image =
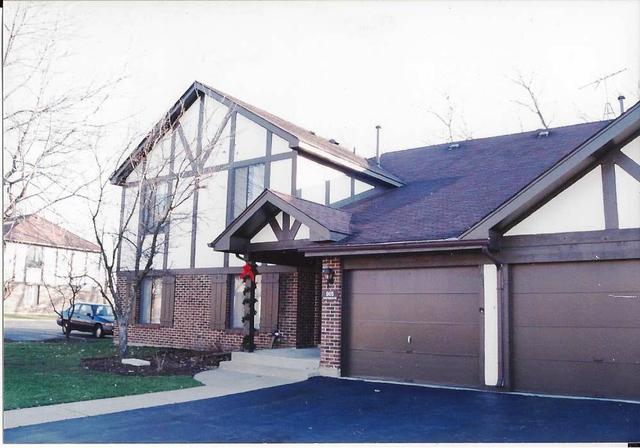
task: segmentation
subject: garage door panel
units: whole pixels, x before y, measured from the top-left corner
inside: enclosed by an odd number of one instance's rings
[[[603,363],[598,364],[575,362],[561,362],[529,360],[520,360],[514,367],[513,374],[519,390],[530,392],[541,392],[553,394],[580,395],[615,398],[640,399],[640,364],[617,363],[613,364]]]
[[[603,320],[607,321],[607,326],[640,328],[640,292],[608,292],[606,293],[563,293],[559,294],[539,293],[518,294],[518,307],[514,310],[513,325],[564,326],[600,326]]]
[[[360,350],[391,351],[407,352],[408,350],[421,353],[461,355],[477,355],[479,343],[478,335],[479,331],[478,325],[437,325],[421,323],[411,323],[377,322],[368,321],[357,323],[349,334],[347,345]],[[408,343],[408,336],[411,336],[411,344]]]
[[[478,385],[479,381],[479,324],[481,315],[478,310],[482,285],[479,267],[446,268],[348,271],[345,280],[345,312],[346,324],[344,344],[344,368],[347,375],[450,384]]]
[[[622,260],[620,261],[582,262],[570,263],[546,263],[516,266],[513,271],[512,286],[514,293],[532,293],[585,292],[590,293],[594,292],[629,291],[639,292],[640,288],[640,277],[638,273],[638,262]]]
[[[626,362],[631,363],[640,361],[640,329],[595,328],[531,327],[523,327],[518,329],[518,336],[514,341],[514,359],[516,363],[523,359],[551,360],[560,361],[564,360],[573,361],[593,362],[599,360],[606,362]]]
[[[392,378],[402,381],[408,381],[425,382],[439,384],[452,384],[472,386],[478,383],[477,373],[478,357],[462,357],[397,353],[387,353],[367,351],[351,351],[351,366],[348,371],[354,376],[387,379]]]
[[[448,293],[452,292],[473,293],[479,292],[479,285],[480,271],[478,267],[467,267],[463,268],[436,268],[414,269],[372,270],[351,271],[350,288],[355,293],[378,293],[382,291],[390,293],[420,293],[425,291],[425,286],[428,285],[428,290],[433,293]]]
[[[544,263],[532,265],[517,265],[512,267],[512,361],[513,383],[516,390],[624,398],[638,397],[640,393],[640,289],[640,259],[612,261],[561,263]]]
[[[351,311],[351,316],[355,321],[366,320],[375,320],[420,321],[442,323],[475,323],[478,319],[478,306],[469,306],[479,298],[477,294],[452,293],[448,294],[373,294],[353,293],[353,304]]]

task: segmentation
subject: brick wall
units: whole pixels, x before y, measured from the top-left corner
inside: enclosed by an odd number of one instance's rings
[[[322,264],[322,269],[331,268],[334,272],[334,282],[330,285],[324,277],[322,278],[321,329],[321,356],[320,363],[321,367],[336,369],[340,369],[341,353],[342,304],[342,276],[341,259],[338,257],[328,257],[323,259]]]
[[[217,347],[224,350],[236,350],[240,348],[243,336],[241,329],[213,330],[210,326],[210,310],[213,285],[209,274],[177,274],[175,284],[174,317],[173,326],[131,324],[129,328],[129,343],[136,344],[198,349],[211,349]],[[277,347],[295,347],[298,343],[298,325],[299,313],[298,301],[301,283],[305,291],[309,276],[303,273],[304,281],[300,282],[300,272],[280,273],[279,288],[279,296],[278,327],[283,336]],[[271,348],[271,335],[257,331],[255,341],[257,348]],[[118,290],[122,292],[120,299],[126,296],[125,291],[126,280],[121,276],[118,280]],[[117,334],[113,341],[117,343]]]

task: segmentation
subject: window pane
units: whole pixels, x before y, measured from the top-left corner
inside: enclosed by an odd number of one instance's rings
[[[264,176],[265,168],[264,164],[259,164],[257,165],[253,165],[249,167],[249,174],[247,190],[247,205],[248,205],[259,196],[262,192],[264,188]]]
[[[246,207],[247,189],[247,184],[248,168],[239,168],[235,170],[235,179],[234,202],[234,211],[233,215],[235,219]]]
[[[238,113],[236,116],[236,128],[235,145],[234,160],[239,161],[266,156],[266,142],[267,134],[266,129],[262,127]]]
[[[265,168],[264,164],[257,164],[246,167],[236,169],[234,200],[234,218],[238,216],[252,201],[260,195],[264,188],[264,176]]]
[[[162,278],[145,278],[142,283],[140,301],[140,314],[139,323],[160,323],[160,319],[162,302]]]
[[[271,151],[272,155],[284,153],[291,151],[291,148],[289,147],[289,143],[285,140],[274,134],[272,136],[272,147]]]
[[[162,278],[157,278],[153,280],[152,298],[151,302],[150,319],[150,323],[160,323],[161,310],[162,302]]]
[[[276,161],[271,163],[270,185],[270,189],[276,191],[288,194],[291,194],[292,163],[291,159],[284,160]]]
[[[243,292],[244,288],[244,284],[238,275],[233,275],[234,281],[234,287],[233,294],[231,324],[232,328],[243,328],[242,318],[244,314],[244,310],[242,302],[244,299]],[[254,327],[259,330],[261,301],[261,277],[257,275],[256,282],[256,298],[258,301],[256,304],[256,309],[257,313],[254,320]]]

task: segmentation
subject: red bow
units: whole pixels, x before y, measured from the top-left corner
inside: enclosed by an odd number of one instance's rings
[[[240,275],[241,278],[244,279],[248,276],[254,283],[255,281],[255,274],[253,270],[252,266],[250,263],[246,263],[244,266],[242,271]]]

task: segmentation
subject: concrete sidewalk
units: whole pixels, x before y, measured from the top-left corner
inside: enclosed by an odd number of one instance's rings
[[[195,379],[203,383],[203,386],[171,391],[160,392],[84,401],[6,411],[3,416],[4,424],[4,429],[83,417],[100,415],[136,409],[152,407],[217,397],[293,383],[298,381],[291,379],[235,372],[214,369],[196,374]]]

